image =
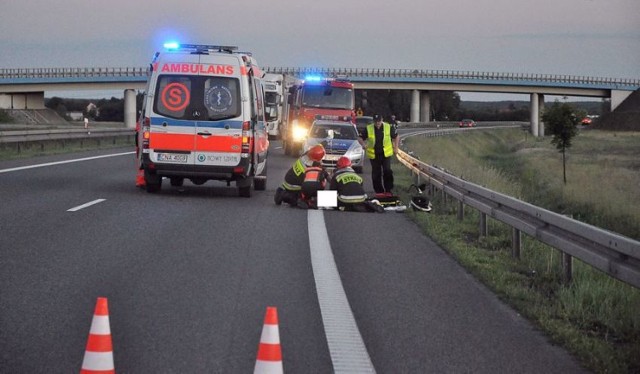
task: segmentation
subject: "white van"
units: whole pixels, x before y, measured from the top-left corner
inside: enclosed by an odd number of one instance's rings
[[[158,192],[161,188],[163,177],[168,178],[172,186],[181,186],[186,178],[198,186],[209,180],[221,180],[236,184],[240,196],[250,197],[252,183],[256,190],[264,190],[266,186],[266,164],[269,143],[265,120],[262,81],[263,73],[249,52],[237,52],[237,46],[190,45],[173,45],[163,52],[157,52],[153,60],[140,119],[138,139],[140,167],[144,170],[145,187],[148,192]]]

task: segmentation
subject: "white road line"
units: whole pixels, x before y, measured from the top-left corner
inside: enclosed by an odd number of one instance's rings
[[[318,210],[308,210],[308,228],[312,265],[326,337],[335,373],[376,373],[361,336],[340,279],[326,230],[323,212]]]
[[[96,200],[83,204],[67,210],[69,212],[74,212],[83,209],[92,205],[97,204],[106,200],[107,199],[96,199]]]
[[[4,173],[9,172],[29,169],[50,166],[78,162],[91,160],[103,158],[120,156],[125,155],[133,154],[136,152],[132,151],[133,152],[128,152],[113,154],[97,156],[68,160],[39,164],[25,166],[6,169],[1,169],[0,173]]]

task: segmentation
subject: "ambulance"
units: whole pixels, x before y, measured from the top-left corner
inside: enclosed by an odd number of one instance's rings
[[[265,119],[264,94],[262,78],[263,74],[250,52],[238,52],[235,46],[180,44],[165,44],[165,51],[156,53],[150,67],[150,72],[139,122],[139,129],[137,141],[139,166],[144,172],[144,184],[147,192],[159,192],[164,178],[168,179],[171,185],[177,187],[182,186],[186,178],[198,186],[210,180],[226,181],[228,187],[234,181],[241,197],[250,197],[252,185],[255,190],[265,190],[267,180],[267,158],[269,143]]]

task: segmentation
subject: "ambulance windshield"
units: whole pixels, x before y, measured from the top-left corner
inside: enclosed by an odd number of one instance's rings
[[[154,112],[170,118],[188,120],[213,121],[234,118],[241,115],[239,79],[227,77],[187,75],[163,75],[158,78],[154,104]]]

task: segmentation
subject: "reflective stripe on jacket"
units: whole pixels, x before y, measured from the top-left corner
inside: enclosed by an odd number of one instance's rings
[[[304,174],[306,169],[305,162],[310,161],[304,156],[296,160],[296,161],[288,171],[285,175],[284,181],[282,185],[283,188],[289,191],[301,191],[301,185],[304,180]]]

